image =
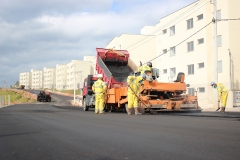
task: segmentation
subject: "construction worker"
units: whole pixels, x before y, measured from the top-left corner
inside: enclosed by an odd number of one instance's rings
[[[135,115],[140,115],[143,113],[139,113],[138,108],[138,100],[139,92],[142,80],[143,79],[142,76],[128,76],[127,80],[128,86],[128,104],[126,108],[126,110],[128,114],[128,115],[132,115],[131,111],[134,107],[135,113]]]
[[[147,64],[142,66],[142,64],[140,61],[140,66],[138,68],[138,72],[141,72],[141,74],[144,74],[146,70],[149,71],[150,70],[151,72],[152,64],[151,62],[147,62]]]
[[[97,74],[98,80],[93,84],[92,89],[95,94],[95,112],[96,114],[100,113],[101,114],[105,114],[104,109],[104,105],[106,90],[106,85],[103,81],[103,79],[102,81],[103,76],[102,74],[98,74],[98,76]]]
[[[210,85],[214,88],[217,89],[218,93],[218,101],[219,103],[221,99],[221,111],[219,111],[223,113],[225,112],[226,102],[227,104],[228,91],[226,87],[220,83],[215,83],[213,80]],[[216,110],[217,112],[220,108],[219,106],[218,109]]]

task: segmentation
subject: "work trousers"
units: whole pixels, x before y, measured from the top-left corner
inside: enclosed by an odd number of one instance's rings
[[[128,92],[128,98],[127,96],[128,100],[128,108],[130,109],[139,107],[138,106],[138,99],[136,95],[134,93]]]
[[[226,107],[227,100],[228,94],[228,92],[222,92],[221,99],[221,107]]]
[[[104,106],[105,94],[97,94],[99,95],[95,95],[95,113],[98,113],[98,110],[101,114],[103,112],[104,108]]]

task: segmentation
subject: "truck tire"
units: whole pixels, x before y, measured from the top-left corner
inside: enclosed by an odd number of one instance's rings
[[[49,96],[48,101],[51,102],[51,98]]]
[[[83,100],[83,111],[88,111],[89,110],[89,106],[87,106],[85,97]]]

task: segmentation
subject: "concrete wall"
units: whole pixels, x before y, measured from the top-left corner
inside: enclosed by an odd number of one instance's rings
[[[91,70],[92,64],[91,62],[78,60],[72,60],[71,62],[67,64],[67,85],[66,89],[74,89],[74,77],[75,79],[75,89],[77,89],[78,85],[81,89],[83,85],[82,86],[83,81],[89,74],[93,74],[93,71]],[[74,74],[75,72],[75,76]]]
[[[46,88],[51,89],[56,88],[56,68],[50,68],[44,67],[43,72],[44,76],[43,80],[43,84],[44,88]]]
[[[26,90],[27,89],[31,88],[31,72],[22,72],[21,74],[20,72],[19,79],[19,85],[25,85]]]
[[[61,64],[57,64],[56,67],[56,89],[58,90],[62,90],[66,88],[67,82],[66,84],[67,78],[67,65],[65,64],[59,65]]]
[[[175,80],[178,72],[185,72],[185,81],[191,85],[190,88],[194,88],[197,92],[199,100],[199,103],[202,108],[213,107],[213,90],[210,85],[210,83],[213,79],[214,72],[213,65],[213,54],[213,44],[214,40],[213,23],[208,26],[197,33],[175,48],[176,52],[174,56],[171,56],[169,52],[156,59],[157,66],[161,72],[159,80],[166,82],[171,82]],[[175,46],[199,30],[210,22],[211,22],[213,15],[213,5],[207,0],[200,1],[197,1],[165,17],[161,18],[160,22],[154,26],[147,26],[142,29],[143,34],[154,34],[157,36],[156,41],[156,56],[162,53],[164,49],[170,50],[171,47]],[[240,90],[239,85],[240,74],[239,73],[240,64],[236,61],[240,59],[238,40],[240,36],[240,21],[219,21],[217,24],[217,36],[221,36],[222,45],[218,47],[218,61],[222,61],[222,71],[218,73],[218,81],[230,89],[230,60],[228,50],[230,48],[232,55],[232,75],[233,91]],[[217,10],[221,10],[221,19],[235,18],[239,18],[240,12],[238,8],[240,5],[240,0],[233,0],[225,1],[217,0]],[[233,107],[233,95],[230,91],[227,107]],[[193,17],[193,28],[187,30],[187,20],[191,19]],[[192,64],[194,65],[194,74],[188,74],[188,65]],[[194,50],[189,52],[187,46],[192,40],[194,44]],[[176,68],[176,75],[171,77],[170,73],[170,68]],[[170,27],[175,25],[175,34],[170,36]],[[204,43],[198,45],[198,39],[204,38]],[[199,63],[204,63],[204,68],[199,68]],[[203,14],[203,19],[198,20],[198,15],[200,15]],[[204,88],[205,92],[199,92],[198,88]],[[166,29],[167,33],[163,35],[163,30]],[[162,72],[167,68],[167,74]]]
[[[32,77],[31,78],[31,88],[36,89],[42,89],[43,87],[43,71],[41,70],[33,70],[32,68],[31,73]]]
[[[140,62],[145,63],[154,58],[155,57],[156,49],[156,42],[155,44],[156,39],[155,36],[141,35],[122,34],[120,37],[116,37],[105,47],[109,49],[112,48],[113,48],[117,50],[128,50],[128,51],[130,55],[130,59],[138,66],[139,66]],[[156,67],[156,61],[154,60],[152,62],[154,67],[155,65]],[[140,43],[135,43],[138,42]]]

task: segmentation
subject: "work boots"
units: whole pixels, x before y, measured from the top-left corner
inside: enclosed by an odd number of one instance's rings
[[[221,107],[221,111],[219,112],[224,113],[225,113],[225,107]]]
[[[135,112],[135,115],[141,115],[143,114],[138,111],[138,108],[134,108]]]
[[[131,108],[130,110],[127,106],[126,109],[128,115],[132,115],[131,110]]]

